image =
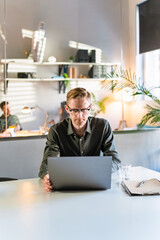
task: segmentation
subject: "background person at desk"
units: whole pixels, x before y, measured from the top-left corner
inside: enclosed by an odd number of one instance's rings
[[[22,128],[18,118],[16,115],[11,115],[11,112],[9,103],[10,102],[4,101],[2,102],[1,102],[0,106],[3,113],[0,118],[0,132],[4,132],[6,129],[6,117],[7,119],[7,130],[9,127],[13,127],[15,131],[15,132],[21,130]]]
[[[103,155],[112,156],[112,171],[117,170],[119,167],[120,162],[119,158],[114,142],[113,134],[110,126],[107,120],[93,117],[90,117],[89,114],[91,107],[91,94],[83,88],[74,88],[68,92],[67,97],[67,101],[65,107],[66,110],[70,116],[70,118],[64,119],[64,121],[56,124],[51,127],[48,135],[45,149],[44,154],[39,173],[39,177],[43,179],[43,186],[46,191],[52,191],[53,187],[49,179],[47,158],[50,156],[99,156],[101,151],[103,152]]]
[[[70,116],[69,115],[65,108],[66,102],[67,101],[63,101],[63,103],[62,101],[59,109],[60,121],[62,121],[66,118]]]

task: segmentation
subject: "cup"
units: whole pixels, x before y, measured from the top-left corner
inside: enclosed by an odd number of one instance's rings
[[[118,172],[119,170],[119,175],[120,181],[127,180],[131,179],[130,178],[131,170],[131,164],[122,164],[119,169]]]

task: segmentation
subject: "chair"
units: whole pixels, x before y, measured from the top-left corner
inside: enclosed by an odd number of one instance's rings
[[[0,177],[0,182],[8,181],[19,180],[15,178],[4,177]]]

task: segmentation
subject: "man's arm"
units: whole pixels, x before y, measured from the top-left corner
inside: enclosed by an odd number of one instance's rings
[[[47,139],[46,145],[44,150],[43,159],[40,167],[39,176],[42,180],[44,190],[48,192],[49,192],[53,191],[53,187],[51,182],[49,178],[48,169],[48,162],[47,158],[50,156],[59,156],[60,154],[58,143],[57,136],[55,131],[52,126],[49,131],[49,133]]]
[[[39,173],[39,177],[43,179],[46,174],[48,174],[48,163],[47,158],[50,156],[58,156],[60,155],[60,151],[59,149],[57,136],[55,131],[53,127],[51,127],[49,131],[47,139],[46,144],[43,155],[43,159],[41,164]]]
[[[102,151],[104,156],[112,156],[112,172],[113,172],[119,169],[121,162],[119,158],[119,154],[118,153],[115,145],[113,133],[110,125],[107,120],[106,122],[104,131],[103,142]]]

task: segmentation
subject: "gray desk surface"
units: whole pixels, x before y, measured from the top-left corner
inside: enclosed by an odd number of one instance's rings
[[[68,192],[56,192],[50,193],[44,192],[40,179],[29,179],[10,182],[0,182],[0,221],[1,231],[0,235],[3,240],[15,239],[32,240],[44,239],[67,240],[104,240],[108,239],[115,240],[159,240],[160,197],[160,196],[129,197],[118,182],[116,174],[112,175],[112,189],[105,191]],[[131,179],[141,180],[156,177],[160,179],[160,173],[141,167],[133,167],[131,175]]]

